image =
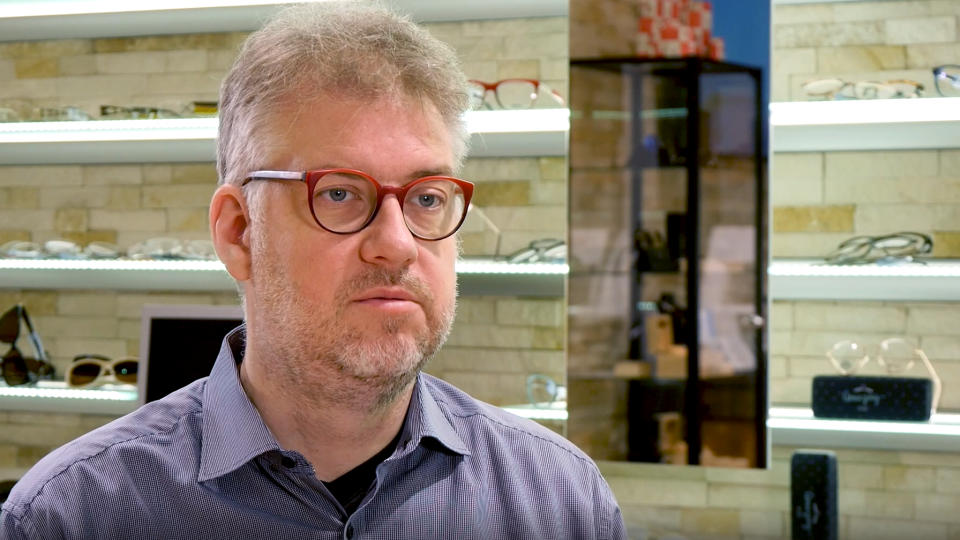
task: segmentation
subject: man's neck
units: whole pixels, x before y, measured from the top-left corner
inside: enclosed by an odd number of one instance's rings
[[[240,379],[243,389],[282,448],[299,452],[313,465],[317,478],[323,481],[332,481],[367,461],[393,441],[402,427],[411,400],[414,384],[412,383],[390,403],[375,409],[346,406],[319,393],[313,393],[309,396],[302,395],[300,389],[277,385],[273,379],[266,377],[257,358],[252,357],[250,347],[240,367]]]

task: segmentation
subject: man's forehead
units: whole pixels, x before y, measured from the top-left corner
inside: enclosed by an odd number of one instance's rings
[[[287,103],[278,109],[271,122],[266,150],[276,156],[280,155],[298,170],[315,170],[329,168],[352,168],[361,170],[385,159],[404,157],[405,170],[393,171],[411,179],[437,175],[449,176],[454,174],[456,161],[451,130],[431,103],[409,97],[387,97],[363,99],[326,94],[322,94],[311,100],[298,99],[295,103]],[[401,156],[390,156],[401,151]]]

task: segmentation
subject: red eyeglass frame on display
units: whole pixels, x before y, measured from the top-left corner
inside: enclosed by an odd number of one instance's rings
[[[490,83],[477,80],[471,80],[468,82],[484,89],[482,97],[473,110],[478,110],[486,101],[487,94],[492,91],[500,108],[506,110],[523,110],[532,108],[533,104],[540,95],[542,89],[548,90],[551,97],[555,99],[562,107],[566,102],[559,93],[541,81],[533,79],[510,78]],[[505,83],[528,83],[534,86],[535,95],[531,99],[529,105],[525,107],[512,109],[504,105],[498,92],[498,88]]]

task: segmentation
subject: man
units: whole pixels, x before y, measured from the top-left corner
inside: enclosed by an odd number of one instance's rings
[[[3,508],[0,531],[2,538],[55,538],[576,539],[626,538],[616,501],[593,463],[570,443],[539,426],[479,402],[420,370],[446,339],[455,313],[457,244],[454,235],[468,207],[473,185],[453,177],[465,155],[466,82],[453,51],[410,22],[369,4],[319,3],[290,9],[248,39],[222,87],[218,167],[222,185],[211,200],[210,224],[218,255],[241,288],[246,324],[226,337],[212,375],[62,447],[42,460],[18,485]]]

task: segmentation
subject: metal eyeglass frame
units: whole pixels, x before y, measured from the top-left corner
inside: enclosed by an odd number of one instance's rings
[[[936,88],[939,94],[944,97],[948,97],[947,93],[941,88],[941,81],[948,81],[952,90],[960,90],[960,76],[950,74],[946,72],[946,68],[955,68],[956,71],[960,72],[960,65],[951,65],[949,64],[936,67],[933,70],[934,79]]]
[[[309,171],[275,171],[263,170],[249,173],[240,186],[244,186],[253,180],[284,180],[304,182],[307,186],[307,192],[308,204],[315,222],[323,229],[334,234],[353,234],[367,227],[376,217],[386,196],[391,194],[396,196],[402,212],[405,198],[408,191],[413,187],[424,182],[434,180],[444,180],[453,182],[461,189],[464,195],[463,211],[458,222],[449,233],[437,238],[429,238],[421,236],[411,229],[405,218],[404,222],[414,237],[427,241],[436,241],[444,239],[454,234],[460,227],[465,219],[475,185],[467,181],[451,177],[438,175],[419,178],[401,187],[387,186],[382,185],[369,175],[361,171],[344,168],[334,168]],[[322,177],[332,173],[341,173],[359,176],[371,182],[377,190],[377,199],[375,207],[365,222],[353,231],[339,231],[333,230],[324,225],[317,217],[314,208],[314,199],[312,195],[317,184]]]

